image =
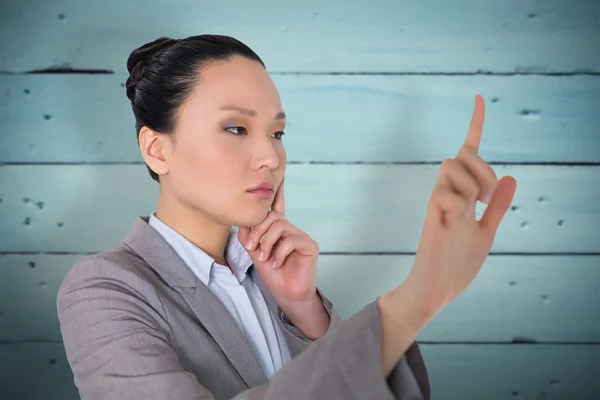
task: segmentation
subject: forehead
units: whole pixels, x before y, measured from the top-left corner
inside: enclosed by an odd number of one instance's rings
[[[211,112],[217,111],[224,105],[233,105],[254,109],[258,111],[258,117],[269,117],[282,110],[279,94],[270,76],[264,67],[258,62],[239,56],[234,56],[230,60],[213,63],[203,68],[197,85],[197,89],[189,100],[190,106],[194,108],[196,112],[201,109]]]

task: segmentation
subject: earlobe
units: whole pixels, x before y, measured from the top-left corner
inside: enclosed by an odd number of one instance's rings
[[[164,147],[165,135],[162,135],[146,127],[143,127],[140,132],[139,141],[140,150],[146,164],[158,175],[165,175],[168,171],[168,164],[164,153],[165,149]]]

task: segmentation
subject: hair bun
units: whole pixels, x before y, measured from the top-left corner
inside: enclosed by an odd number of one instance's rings
[[[140,47],[132,51],[127,60],[127,69],[130,74],[126,82],[126,93],[128,98],[133,102],[136,87],[143,77],[148,66],[156,55],[166,48],[178,42],[178,40],[166,37],[161,37],[151,42],[147,43]]]

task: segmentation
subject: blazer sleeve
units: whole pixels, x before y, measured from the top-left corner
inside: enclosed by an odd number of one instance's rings
[[[135,272],[97,255],[80,260],[65,277],[57,294],[57,310],[66,354],[82,399],[131,399],[214,400],[214,396],[198,382],[194,374],[183,369],[176,354],[169,344],[168,335],[170,331],[160,300],[149,282]],[[397,368],[386,378],[382,373],[380,364],[381,326],[377,302],[373,302],[345,321],[339,320],[327,334],[311,343],[305,350],[277,372],[270,382],[241,392],[230,400],[298,400],[302,399],[327,400],[334,398],[353,400],[380,399],[423,399],[422,391],[412,392],[402,387],[403,377],[394,378]],[[125,280],[123,274],[131,274]]]
[[[277,306],[279,321],[283,329],[283,333],[286,337],[288,346],[292,354],[297,354],[307,349],[315,340],[309,338],[300,331],[291,321],[280,306]],[[326,334],[338,328],[342,324],[343,319],[335,307],[327,297],[323,293],[317,286],[317,293],[320,297],[323,305],[330,318],[330,323],[326,332]]]
[[[413,398],[420,399],[430,399],[430,387],[429,378],[424,361],[421,354],[418,342],[415,340],[407,350],[405,359],[400,361],[389,374],[386,379],[387,384],[395,399]],[[299,329],[295,327],[280,307],[278,309],[280,322],[284,328],[283,332],[286,336],[289,347],[295,352],[299,353],[307,349],[314,341],[305,336]],[[323,302],[323,304],[330,317],[330,324],[326,334],[333,335],[331,332],[342,326],[344,320],[332,303],[321,290],[317,286],[317,291]],[[374,318],[373,324],[379,327],[376,338],[381,338],[381,333],[380,329],[381,325],[379,310],[376,306],[376,301],[366,306],[372,314],[370,318]],[[421,393],[414,396],[408,392],[414,387],[414,383],[417,384]],[[380,341],[377,346],[381,347]],[[365,308],[361,312],[365,313]]]

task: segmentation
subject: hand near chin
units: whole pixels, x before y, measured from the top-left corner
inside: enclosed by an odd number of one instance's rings
[[[252,228],[239,228],[238,237],[249,253],[265,285],[281,307],[312,301],[318,297],[316,289],[317,263],[319,252],[319,246],[311,237],[288,221],[285,216],[284,182],[283,180],[275,195],[271,208],[263,222]]]

